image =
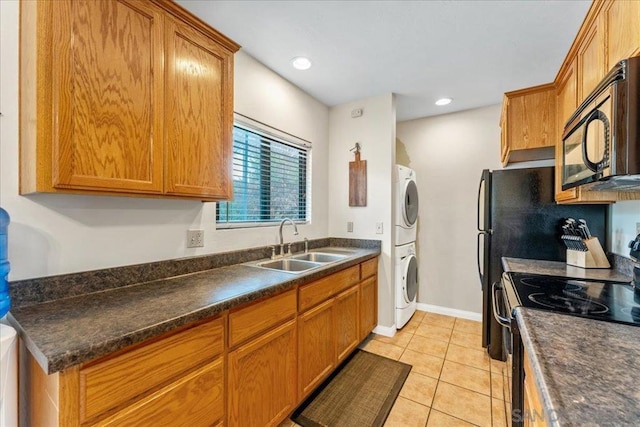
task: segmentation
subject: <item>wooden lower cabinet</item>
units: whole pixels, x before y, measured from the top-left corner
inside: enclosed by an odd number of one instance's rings
[[[359,322],[360,326],[360,340],[364,339],[377,325],[377,276],[373,276],[361,282],[359,296],[360,300],[359,304],[360,320]]]
[[[170,425],[173,421],[180,425],[193,427],[200,426],[204,427],[223,424],[224,416],[224,359],[219,359],[199,369],[118,413],[92,425],[99,426],[114,426],[125,427]]]
[[[277,426],[344,361],[377,324],[377,259],[372,259],[312,282],[219,314],[211,318],[48,376],[21,343],[21,425],[78,427],[95,426]],[[300,295],[310,307],[302,310]],[[362,273],[369,275],[362,280]]]
[[[359,318],[359,286],[357,285],[339,295],[335,299],[336,335],[336,345],[337,363],[342,362],[357,346],[360,341]]]
[[[523,355],[524,371],[524,384],[523,391],[524,397],[523,401],[524,405],[524,413],[522,416],[525,426],[533,426],[537,427],[546,426],[550,424],[547,419],[542,402],[542,398],[541,397],[533,376],[533,370],[529,361],[529,357],[525,350]]]
[[[361,328],[361,321],[363,317],[370,323],[374,316],[372,307],[378,303],[371,298],[375,294],[377,282],[374,276],[364,282],[366,286],[367,297],[362,306],[361,289],[361,284],[357,284],[318,306],[299,315],[298,320],[299,360],[298,375],[300,399],[304,398],[316,388],[333,370],[338,364],[347,358],[362,340],[374,327],[369,323]],[[363,314],[362,309],[367,310],[367,314]]]
[[[292,320],[268,332],[254,340],[229,353],[228,359],[229,363],[228,392],[229,397],[228,412],[228,426],[269,426],[278,425],[286,415],[292,412],[297,402],[296,377],[297,366],[296,337],[296,321]]]
[[[298,316],[298,325],[299,337],[298,350],[299,364],[298,369],[299,393],[301,398],[306,396],[319,385],[322,381],[336,366],[336,355],[334,317],[335,304],[333,298],[320,305]]]
[[[20,395],[21,415],[20,425],[76,427],[83,426],[122,426],[163,425],[208,426],[223,424],[225,419],[225,373],[226,369],[224,344],[226,313],[218,317],[191,325],[187,327],[130,347],[81,365],[76,365],[56,374],[46,375],[32,356],[21,346],[21,359],[28,361],[21,366],[21,382],[26,385]]]

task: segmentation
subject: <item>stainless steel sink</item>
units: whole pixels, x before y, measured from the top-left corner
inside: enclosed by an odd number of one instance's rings
[[[328,263],[338,261],[343,259],[347,257],[347,255],[331,254],[321,253],[315,252],[312,252],[293,256],[294,259],[298,260],[302,260],[321,263]]]
[[[267,261],[256,264],[256,266],[269,269],[283,271],[285,272],[298,273],[318,267],[324,264],[318,262],[314,262],[301,260],[297,259],[289,258],[287,259],[282,259]]]

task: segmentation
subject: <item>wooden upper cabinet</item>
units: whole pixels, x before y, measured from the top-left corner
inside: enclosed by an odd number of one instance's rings
[[[160,10],[151,3],[76,1],[61,1],[53,8],[55,33],[53,41],[53,60],[61,58],[60,65],[53,70],[53,104],[58,106],[53,132],[53,179],[55,187],[111,189],[157,192],[162,192],[162,159],[163,81],[162,74],[163,18]]]
[[[505,93],[501,120],[502,134],[502,162],[504,166],[510,162],[553,158],[553,148],[555,143],[556,129],[556,117],[555,86],[551,83],[530,88]]]
[[[171,194],[192,195],[202,195],[218,199],[229,199],[232,194],[231,169],[233,106],[233,53],[221,46],[217,42],[179,21],[169,20],[167,24],[167,37],[166,124],[167,128],[166,191]]]
[[[577,99],[579,104],[591,93],[602,79],[606,73],[605,61],[604,60],[605,51],[603,31],[599,24],[600,20],[596,20],[591,27],[579,49],[577,55],[578,82],[579,84],[577,89],[578,94]],[[564,111],[564,115],[568,120],[568,116],[574,112],[572,111],[567,114]]]
[[[170,1],[105,0],[107,1],[21,1],[20,159],[20,193],[47,192],[184,197],[212,200],[229,198],[231,194],[230,174],[233,91],[233,54],[239,47]]]
[[[634,0],[608,0],[604,2],[600,15],[606,27],[606,70],[611,69],[619,61],[631,57],[640,55],[640,1]]]

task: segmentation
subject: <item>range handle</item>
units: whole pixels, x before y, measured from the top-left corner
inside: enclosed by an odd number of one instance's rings
[[[511,319],[507,317],[502,315],[499,310],[498,303],[498,298],[502,298],[502,294],[503,290],[502,285],[498,282],[494,282],[492,285],[492,295],[493,293],[492,305],[493,313],[494,317],[499,324],[510,329],[511,329]]]

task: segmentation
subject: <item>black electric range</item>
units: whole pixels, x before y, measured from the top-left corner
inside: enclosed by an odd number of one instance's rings
[[[512,374],[512,427],[524,426],[527,414],[524,404],[524,349],[518,325],[514,318],[513,310],[518,306],[567,314],[567,321],[570,321],[570,316],[578,316],[592,319],[640,326],[640,294],[635,294],[633,285],[629,282],[600,281],[510,272],[503,274],[501,283],[493,283],[494,303],[493,310],[495,318],[503,327],[508,362],[511,366]]]
[[[507,298],[509,313],[517,306],[545,310],[594,319],[640,326],[640,294],[636,293],[630,282],[619,282],[590,280],[553,276],[536,275],[510,272],[503,277],[503,285]]]

